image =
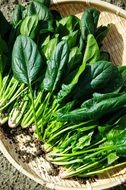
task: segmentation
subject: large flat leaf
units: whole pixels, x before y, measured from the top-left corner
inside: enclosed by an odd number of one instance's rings
[[[21,35],[19,36],[18,36],[14,45],[12,56],[12,67],[15,78],[21,82],[23,82],[27,84],[31,84],[37,77],[37,75],[40,70],[42,66],[42,59],[40,54],[37,48],[37,46],[34,41],[27,37]]]
[[[61,41],[56,47],[54,52],[53,53],[52,57],[51,57],[49,62],[48,65],[45,76],[43,84],[44,85],[44,89],[48,91],[52,91],[56,90],[57,86],[58,87],[64,72],[65,72],[66,65],[68,60],[69,51],[68,49],[68,45],[66,41]]]

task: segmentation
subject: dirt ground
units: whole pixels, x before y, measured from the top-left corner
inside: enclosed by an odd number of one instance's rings
[[[2,154],[1,152],[0,155],[0,190],[45,190],[45,188],[31,180],[25,176],[23,175],[14,168],[7,160]],[[0,0],[0,9],[8,19],[11,17],[12,11],[17,3],[20,2],[26,3],[28,1],[26,0]],[[126,0],[106,0],[106,1],[117,5],[123,8],[124,9],[126,9]],[[120,187],[113,188],[112,190],[125,190],[126,188],[126,184]]]

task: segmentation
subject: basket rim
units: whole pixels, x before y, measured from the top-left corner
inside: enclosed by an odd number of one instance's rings
[[[88,5],[89,6],[97,6],[103,8],[105,8],[110,11],[114,13],[119,16],[121,16],[121,17],[126,19],[126,10],[124,10],[121,8],[108,2],[103,1],[99,0],[94,0],[96,1],[92,0],[51,0],[51,4],[56,4],[67,3],[71,3],[69,2],[74,3],[83,3]]]
[[[0,150],[3,154],[14,167],[20,172],[41,185],[54,190],[64,190],[64,188],[67,190],[85,190],[94,188],[93,189],[95,190],[95,187],[92,187],[91,184],[84,185],[86,186],[84,187],[75,188],[73,186],[72,188],[55,184],[54,182],[46,182],[38,176],[36,174],[36,176],[26,170],[16,161],[14,159],[9,153],[6,148],[2,139],[3,139],[3,135],[0,134]],[[51,0],[51,4],[54,5],[62,3],[82,3],[89,6],[95,6],[103,8],[110,11],[111,12],[125,19],[126,19],[126,11],[121,8],[118,7],[118,6],[110,4],[110,3],[99,0],[63,0]],[[120,185],[126,181],[126,174],[123,175],[125,179],[121,180],[114,181],[110,183],[109,183],[106,181],[106,186],[104,186],[105,183],[101,184],[97,184],[99,185],[97,186],[100,190],[104,189],[104,190],[115,186]],[[114,178],[113,176],[112,179]],[[0,132],[1,134],[1,130]]]

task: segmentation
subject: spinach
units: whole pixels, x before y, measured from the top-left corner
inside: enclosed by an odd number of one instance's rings
[[[98,46],[97,42],[94,37],[93,35],[89,34],[87,38],[87,43],[84,55],[83,62],[93,64],[99,59],[100,55],[99,47]]]
[[[90,99],[86,101],[82,104],[81,108],[76,109],[72,111],[67,114],[62,115],[62,113],[60,113],[58,117],[59,121],[71,121],[75,122],[79,121],[79,122],[87,120],[97,120],[104,116],[106,114],[114,112],[112,111],[117,111],[121,108],[126,104],[126,95],[124,94],[121,95],[117,94],[117,97],[108,98],[104,99],[103,97],[103,99],[99,96],[100,97],[96,99],[94,98]]]
[[[72,15],[70,16],[68,16],[61,19],[58,24],[62,24],[60,25],[65,26],[69,33],[71,33],[71,31],[75,31],[79,29],[79,25],[80,21],[79,18],[75,17],[77,16]]]
[[[39,30],[40,34],[49,33],[53,33],[54,29],[53,24],[53,20],[48,20],[46,21],[39,21]]]
[[[93,35],[89,34],[91,35],[88,35],[87,44],[83,59],[82,63],[78,69],[78,72],[77,70],[76,74],[70,84],[66,85],[64,85],[63,83],[62,88],[59,92],[58,97],[59,101],[64,101],[64,99],[66,99],[69,95],[75,86],[78,82],[79,78],[84,71],[87,63],[94,64],[97,60],[99,57],[99,48],[95,39]]]
[[[8,59],[7,57],[8,53],[8,48],[6,43],[1,37],[0,35],[0,89],[2,89],[3,83],[3,73],[5,72]]]
[[[107,35],[110,29],[110,25],[106,26],[102,26],[98,27],[94,35],[95,35],[96,40],[98,43],[100,47],[102,43],[102,42]]]
[[[78,139],[78,141],[76,145],[73,150],[75,152],[79,150],[83,149],[91,144],[91,141],[94,131],[89,132],[88,134],[84,135]]]
[[[113,143],[116,147],[116,149],[115,150],[118,156],[125,156],[126,154],[126,127],[125,129],[126,116],[123,116],[117,123],[116,127],[115,127],[107,134],[107,138],[108,140],[113,142]]]
[[[68,45],[66,41],[62,41],[58,43],[55,50],[52,55],[48,64],[45,76],[43,83],[45,91],[46,90],[52,92],[58,89],[56,88],[59,88],[60,82],[65,71],[66,66],[68,59],[69,52]]]
[[[34,2],[38,2],[45,5],[45,6],[49,7],[50,5],[50,0],[33,0]]]
[[[82,16],[80,24],[81,29],[81,33],[84,41],[86,42],[87,37],[89,34],[93,34],[94,35],[96,31],[98,21],[100,13],[99,11],[93,8],[91,8],[86,10],[85,10]]]
[[[0,12],[0,34],[3,40],[5,40],[7,43],[8,35],[11,29],[11,25],[10,24],[6,19],[1,11]]]
[[[31,86],[33,82],[37,79],[38,76],[37,76],[39,72],[42,67],[42,58],[37,48],[37,46],[34,41],[33,41],[28,37],[20,35],[21,36],[18,36],[15,42],[12,55],[12,68],[15,78],[20,82],[22,82],[28,85],[29,90],[31,98],[33,111],[33,115],[35,123],[36,129],[37,134],[39,135],[38,127],[37,122],[35,110],[34,100],[33,95],[32,86]]]
[[[14,74],[15,78],[21,82],[23,82],[26,84],[30,84],[37,79],[37,76],[38,72],[42,67],[42,59],[40,54],[35,43],[28,37],[26,37],[22,35],[21,35],[19,36],[18,36],[14,45],[12,57],[12,67]]]
[[[52,55],[54,51],[56,46],[57,46],[58,42],[58,36],[56,36],[56,37],[47,42],[45,46],[44,44],[44,48],[43,46],[42,50],[45,55],[46,56],[47,60],[50,60],[51,56]]]
[[[57,11],[55,10],[51,10],[51,12],[54,20],[55,19],[57,21],[61,20],[62,18],[61,14]]]
[[[110,54],[109,53],[105,51],[101,51],[100,53],[100,57],[99,60],[110,61]]]
[[[37,30],[38,23],[39,19],[38,21],[38,16],[36,15],[32,15],[34,16],[30,16],[24,17],[26,18],[22,21],[20,29],[20,33],[23,35],[31,37],[33,40],[35,38]]]
[[[46,20],[51,20],[52,19],[52,15],[50,10],[43,4],[41,4],[41,3],[37,1],[32,1],[34,2],[31,2],[27,8],[27,15],[30,16],[34,15],[34,14],[38,16],[39,20],[48,21]]]
[[[78,37],[78,30],[73,32],[72,32],[68,35],[63,37],[62,40],[66,40],[70,49],[76,46]]]
[[[20,5],[16,5],[15,10],[14,8],[12,19],[12,23],[14,27],[17,27],[22,20],[23,16],[24,7],[23,6],[19,4]]]
[[[77,47],[73,47],[71,50],[69,55],[68,66],[67,65],[68,69],[67,67],[68,72],[70,72],[77,68],[78,68],[82,61],[82,54],[79,48]]]
[[[126,82],[126,66],[120,66],[122,67],[118,67],[120,73],[123,79],[124,83]]]

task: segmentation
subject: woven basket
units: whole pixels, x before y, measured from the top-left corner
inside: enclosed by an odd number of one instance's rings
[[[19,155],[19,150],[17,154],[17,148],[20,149],[20,154],[22,150],[23,151],[30,154],[30,150],[33,154],[35,146],[24,146],[23,142],[28,142],[31,137],[28,135],[21,134],[21,130],[15,137],[18,141],[13,141],[8,137],[6,136],[1,127],[0,136],[0,149],[9,161],[21,172],[38,183],[49,188],[57,190],[100,190],[109,188],[120,184],[126,181],[126,167],[121,167],[105,173],[101,175],[96,178],[93,178],[85,180],[72,179],[62,180],[57,176],[49,175],[47,171],[49,170],[50,165],[46,162],[42,156],[37,156],[35,157],[27,163],[22,160]],[[112,23],[111,31],[107,37],[104,41],[104,47],[111,55],[111,59],[114,64],[126,64],[126,12],[123,10],[115,6],[105,2],[97,0],[56,0],[52,0],[52,8],[60,11],[64,15],[74,14],[80,17],[84,9],[90,7],[94,7],[100,10],[101,12],[100,20],[99,24],[107,25],[108,23]]]

